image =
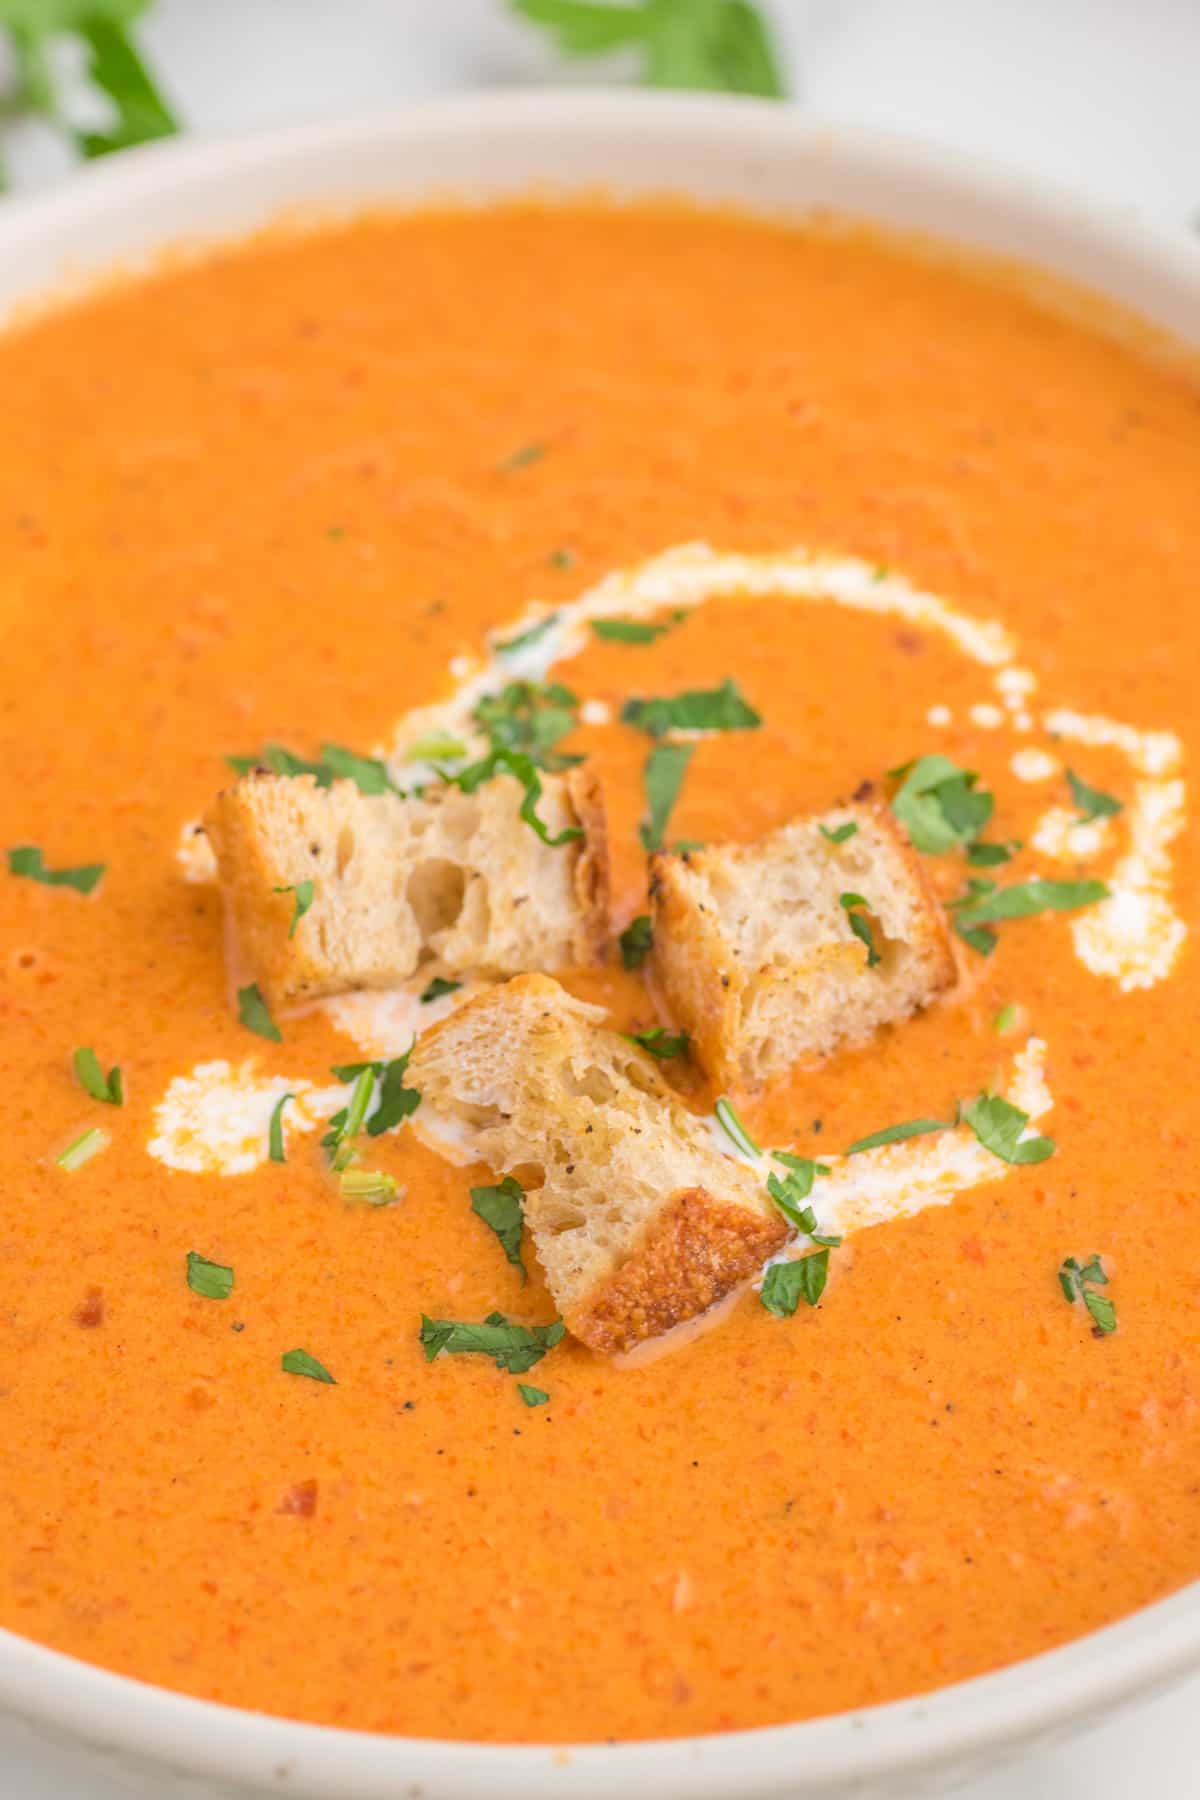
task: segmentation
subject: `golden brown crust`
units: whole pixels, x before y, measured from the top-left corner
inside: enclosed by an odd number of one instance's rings
[[[580,966],[606,961],[610,941],[611,868],[606,809],[602,782],[587,763],[568,769],[565,778],[566,793],[584,833],[573,872],[573,886],[581,917],[575,936],[575,950]]]
[[[653,945],[647,968],[648,981],[678,1022],[687,1028],[695,1061],[717,1090],[731,1086],[737,1074],[736,1043],[746,972],[734,957],[730,959],[722,932],[693,901],[679,880],[682,867],[705,868],[705,852],[678,853],[659,851],[651,858],[649,887]]]
[[[251,770],[236,783],[218,793],[204,818],[204,827],[214,851],[233,936],[232,960],[248,977],[251,973],[272,1010],[325,990],[323,963],[308,953],[308,935],[288,935],[295,904],[292,893],[274,893],[277,875],[253,798],[256,782],[278,780],[268,770]],[[316,784],[311,775],[294,778],[315,790]],[[314,875],[319,873],[319,864],[314,860]]]
[[[757,1272],[786,1239],[787,1229],[782,1217],[755,1214],[746,1207],[717,1200],[703,1188],[691,1188],[672,1196],[656,1216],[640,1245],[619,1269],[567,1310],[565,1322],[572,1333],[597,1353],[613,1355],[696,1317]]]

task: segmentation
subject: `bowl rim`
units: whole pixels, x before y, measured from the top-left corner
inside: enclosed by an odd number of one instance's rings
[[[523,1796],[600,1800],[621,1788],[699,1800],[841,1793],[871,1779],[894,1778],[1017,1747],[1044,1732],[1077,1728],[1085,1718],[1179,1678],[1200,1662],[1200,1581],[1117,1622],[1017,1664],[910,1699],[797,1723],[699,1737],[572,1745],[491,1744],[385,1736],[282,1719],[196,1699],[90,1665],[0,1628],[0,1707],[53,1736],[191,1776],[310,1796],[419,1794],[422,1800],[508,1800]],[[549,162],[565,138],[601,132],[651,158],[656,147],[717,140],[728,153],[852,171],[867,185],[894,183],[987,222],[982,244],[974,232],[941,234],[950,247],[1004,251],[1005,239],[1033,234],[1049,247],[1037,260],[1095,288],[1131,308],[1139,288],[1155,288],[1157,299],[1140,307],[1177,336],[1200,339],[1200,246],[1186,236],[1107,209],[978,158],[886,133],[829,125],[787,106],[716,96],[575,88],[469,93],[301,124],[149,145],[84,169],[47,193],[9,198],[0,214],[0,289],[40,302],[48,283],[25,290],[12,268],[55,247],[64,262],[78,232],[164,196],[203,194],[262,172],[329,158],[331,167],[386,144],[393,156],[451,141],[486,140],[531,133],[541,138]],[[241,225],[212,235],[213,242],[238,240]]]

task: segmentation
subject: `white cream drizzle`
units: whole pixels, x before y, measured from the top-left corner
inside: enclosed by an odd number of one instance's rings
[[[1055,758],[1046,751],[1033,747],[1027,747],[1014,752],[1010,760],[1010,767],[1014,775],[1023,782],[1032,783],[1048,780],[1059,772],[1060,765]]]
[[[257,1058],[250,1057],[235,1065],[222,1058],[196,1065],[189,1074],[174,1078],[154,1110],[155,1131],[147,1146],[150,1156],[172,1168],[192,1173],[228,1176],[248,1173],[268,1159],[268,1135],[272,1112],[283,1095],[291,1093],[295,1099],[283,1109],[282,1124],[285,1146],[291,1137],[314,1130],[345,1102],[347,1090],[342,1085],[321,1089],[306,1079],[259,1074]]]
[[[1089,862],[1104,851],[1111,842],[1114,832],[1113,818],[1104,816],[1082,821],[1077,813],[1064,806],[1054,806],[1042,815],[1035,827],[1030,840],[1034,848],[1062,862]]]
[[[1169,898],[1170,862],[1169,846],[1185,827],[1185,785],[1178,780],[1140,782],[1125,813],[1130,846],[1108,877],[1109,897],[1072,919],[1071,930],[1077,955],[1092,973],[1115,980],[1123,992],[1147,988],[1167,978],[1187,935],[1187,927],[1174,911]]]

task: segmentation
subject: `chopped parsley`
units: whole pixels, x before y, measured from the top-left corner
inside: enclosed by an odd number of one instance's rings
[[[650,915],[645,914],[636,916],[620,934],[618,940],[624,969],[635,970],[643,966],[653,947],[653,933]]]
[[[639,825],[639,835],[644,850],[649,854],[661,849],[668,820],[679,795],[694,749],[692,744],[658,743],[650,751],[643,769],[643,780],[647,803],[647,815]]]
[[[995,800],[989,792],[978,789],[978,774],[960,768],[944,755],[932,753],[890,772],[902,782],[892,800],[892,812],[904,827],[915,848],[925,854],[940,854],[970,843],[991,819]]]
[[[281,1365],[283,1372],[305,1377],[331,1385],[336,1385],[335,1379],[325,1366],[303,1349],[295,1349],[282,1354]]]
[[[817,1305],[825,1289],[828,1274],[829,1248],[824,1248],[800,1258],[774,1264],[768,1269],[764,1278],[760,1295],[762,1305],[776,1317],[794,1316],[801,1298],[810,1308]]]
[[[471,794],[502,770],[514,775],[524,789],[524,796],[519,809],[519,816],[548,847],[556,848],[584,837],[583,827],[576,825],[566,826],[554,836],[536,811],[543,788],[538,768],[530,757],[524,753],[496,747],[486,757],[453,774],[439,770],[443,780],[458,787],[463,793]]]
[[[512,1374],[523,1374],[561,1341],[566,1328],[560,1318],[545,1326],[527,1327],[509,1322],[501,1312],[493,1312],[481,1323],[436,1320],[422,1314],[419,1336],[427,1361],[431,1362],[440,1354],[479,1354],[492,1357],[496,1367]]]
[[[74,1172],[108,1147],[111,1142],[110,1134],[97,1127],[93,1127],[83,1133],[54,1158],[56,1165],[67,1172]]]
[[[459,981],[451,980],[437,975],[420,994],[420,1004],[428,1004],[459,990],[463,984]]]
[[[656,1059],[665,1060],[686,1056],[688,1052],[689,1037],[686,1031],[673,1036],[662,1027],[657,1027],[642,1033],[622,1034],[631,1042],[643,1049]]]
[[[850,1156],[892,1144],[906,1141],[921,1136],[952,1129],[957,1125],[957,1120],[940,1121],[935,1119],[917,1118],[885,1128],[856,1140],[847,1149],[844,1154]]]
[[[470,1189],[472,1209],[497,1237],[508,1262],[520,1272],[523,1282],[528,1278],[521,1254],[524,1223],[522,1204],[525,1189],[510,1175],[496,1185],[476,1187]]]
[[[1002,842],[971,842],[966,847],[967,862],[973,867],[993,867],[1002,865],[1012,859],[1021,846],[1015,839]]]
[[[591,620],[591,627],[595,636],[602,640],[640,645],[650,644],[669,632],[672,628],[670,623],[664,622],[613,618]]]
[[[1016,1003],[1010,1002],[1000,1009],[996,1014],[993,1021],[994,1030],[1000,1035],[1006,1035],[1016,1028],[1020,1019],[1020,1010]]]
[[[1095,1254],[1082,1266],[1075,1257],[1069,1257],[1063,1263],[1057,1276],[1065,1298],[1072,1304],[1081,1299],[1092,1321],[1097,1335],[1108,1335],[1117,1329],[1116,1309],[1111,1299],[1094,1291],[1096,1287],[1109,1285],[1099,1254]]]
[[[289,1092],[282,1095],[276,1103],[270,1116],[268,1136],[268,1152],[269,1160],[281,1164],[286,1162],[283,1129],[283,1111],[288,1102],[297,1098],[293,1093]]]
[[[51,887],[68,887],[85,896],[91,894],[106,872],[106,864],[90,864],[55,870],[47,869],[40,847],[27,845],[10,848],[7,852],[9,872],[14,876],[32,880]]]
[[[568,56],[587,56],[627,46],[640,54],[645,82],[655,87],[734,91],[772,98],[784,98],[786,89],[768,25],[760,9],[744,0],[645,0],[617,5],[602,5],[593,0],[513,0],[515,9],[529,21],[554,35],[561,51]]]
[[[722,1095],[715,1103],[714,1111],[718,1122],[729,1139],[742,1154],[756,1159],[761,1157],[762,1151],[751,1136],[728,1097]]]
[[[762,722],[761,717],[740,693],[735,682],[729,677],[719,688],[708,690],[692,690],[669,696],[650,698],[633,697],[623,705],[621,720],[654,737],[661,737],[672,731],[728,731],[759,728]]]
[[[208,1260],[195,1251],[188,1251],[186,1261],[186,1277],[188,1287],[197,1294],[208,1299],[224,1300],[230,1296],[234,1287],[234,1269]]]
[[[339,1171],[347,1167],[355,1156],[350,1141],[364,1129],[369,1136],[376,1137],[400,1124],[418,1109],[421,1091],[406,1085],[405,1078],[412,1047],[409,1051],[394,1059],[336,1066],[332,1072],[339,1081],[353,1085],[349,1103],[330,1118],[329,1128],[322,1140],[322,1146],[330,1151],[334,1169]],[[369,1110],[372,1097],[376,1100],[374,1111]]]
[[[123,1105],[123,1086],[121,1070],[116,1065],[105,1075],[94,1050],[88,1046],[75,1049],[72,1060],[74,1072],[79,1082],[91,1097],[103,1103],[118,1106]]]
[[[982,1145],[1001,1160],[1011,1165],[1038,1164],[1053,1155],[1055,1148],[1053,1141],[1043,1136],[1021,1137],[1029,1122],[1029,1115],[1002,1097],[984,1093],[963,1109],[963,1116]]]
[[[1123,810],[1123,803],[1111,795],[1086,784],[1072,769],[1067,768],[1066,775],[1072,798],[1079,812],[1080,822],[1089,822],[1101,818],[1115,816]]]
[[[810,1237],[814,1243],[826,1248],[840,1246],[841,1236],[819,1234],[814,1209],[806,1204],[817,1175],[829,1173],[828,1166],[785,1152],[771,1152],[774,1159],[784,1164],[788,1172],[782,1176],[772,1172],[767,1179],[768,1193],[778,1209],[794,1228]]]
[[[311,774],[319,787],[328,787],[337,779],[349,779],[365,794],[401,793],[392,780],[385,763],[378,759],[362,756],[338,744],[326,743],[321,746],[319,759],[314,761],[305,759],[281,744],[269,743],[260,751],[246,755],[230,755],[225,759],[238,774],[245,774],[261,767],[279,775],[293,777]]]
[[[398,1185],[395,1177],[385,1171],[345,1168],[339,1174],[339,1188],[343,1198],[349,1201],[360,1201],[373,1206],[387,1205],[398,1196]]]
[[[506,640],[494,642],[494,649],[501,654],[509,654],[531,647],[540,641],[556,623],[560,614],[551,612],[528,628]]]
[[[522,753],[541,769],[555,772],[579,762],[582,758],[558,752],[555,746],[578,725],[579,698],[562,684],[520,680],[507,683],[498,693],[481,698],[473,711],[473,721],[487,737],[492,750],[505,750]]]
[[[277,1042],[282,1041],[282,1035],[273,1019],[257,984],[252,983],[237,990],[238,1013],[240,1024],[266,1039]]]
[[[291,893],[294,897],[294,909],[288,932],[289,939],[293,937],[300,921],[311,907],[315,896],[315,882],[311,879],[305,879],[297,884],[285,886],[275,886],[272,891],[278,894],[286,894]]]
[[[545,456],[547,447],[544,443],[532,442],[517,449],[501,462],[500,469],[505,472],[512,472],[528,466]]]
[[[866,947],[868,969],[882,963],[882,957],[877,947],[871,922],[865,915],[870,903],[860,894],[853,892],[844,892],[839,897],[839,902],[846,912],[851,931]]]
[[[561,570],[568,570],[574,567],[577,559],[574,551],[567,547],[558,547],[550,554],[549,561],[552,567]]]
[[[523,1383],[518,1383],[518,1392],[524,1404],[529,1408],[550,1403],[550,1395],[546,1391],[531,1385]]]
[[[830,843],[834,845],[841,845],[856,835],[859,829],[858,823],[852,820],[845,822],[836,828],[830,829],[823,824],[819,824],[820,834]]]
[[[955,904],[955,929],[963,936],[983,925],[1035,916],[1045,912],[1074,910],[1093,904],[1109,894],[1108,886],[1100,880],[1061,881],[1036,878],[1027,882],[1000,888],[975,882],[969,883],[967,894]]]

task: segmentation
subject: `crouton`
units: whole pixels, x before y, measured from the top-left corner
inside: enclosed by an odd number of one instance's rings
[[[553,837],[566,827],[581,826],[583,837],[551,848],[518,815],[525,791],[514,775],[499,774],[469,796],[452,786],[429,787],[421,798],[364,794],[349,780],[320,788],[313,777],[253,772],[218,796],[205,822],[232,913],[238,955],[272,1007],[356,989],[395,985],[422,968],[454,978],[469,974],[502,978],[529,968],[559,969],[602,960],[608,936],[608,862],[603,797],[597,780],[585,767],[545,776],[538,811]],[[311,905],[297,919],[296,888],[312,881]]]
[[[755,1273],[785,1239],[788,1230],[754,1171],[716,1150],[705,1125],[683,1106],[646,1053],[601,1023],[603,1011],[576,1000],[546,975],[526,974],[481,994],[418,1039],[407,1078],[422,1091],[421,1128],[525,1186],[523,1213],[552,1295],[571,1333],[602,1354],[621,1351],[696,1316]]]
[[[957,970],[945,919],[910,846],[888,809],[860,802],[795,820],[756,843],[656,855],[650,864],[653,935],[650,976],[671,1017],[691,1038],[691,1053],[717,1089],[753,1090],[801,1062],[820,1060],[841,1046],[866,1041],[881,1025],[902,1021],[953,984]],[[848,826],[855,828],[836,842],[830,838]]]

